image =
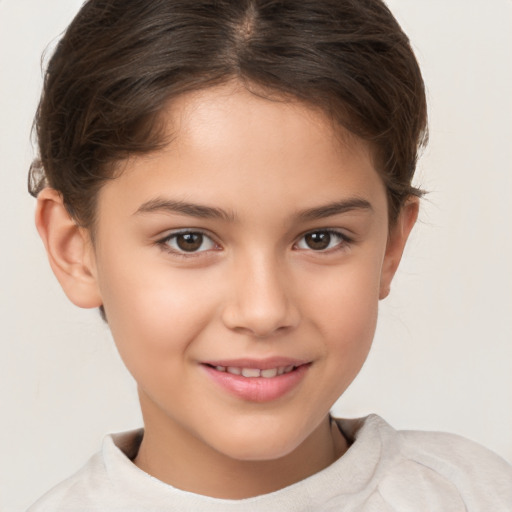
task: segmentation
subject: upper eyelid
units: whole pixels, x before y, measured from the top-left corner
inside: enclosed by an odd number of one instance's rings
[[[202,228],[190,227],[186,227],[184,228],[180,228],[165,230],[166,235],[165,235],[160,238],[167,238],[176,235],[186,233],[199,233],[203,234],[212,238],[216,238],[216,235],[211,232],[210,230]],[[318,228],[311,228],[303,231],[299,233],[296,237],[297,239],[302,237],[310,233],[319,232],[329,232],[341,235],[342,236],[350,236],[345,234],[345,229],[329,227],[322,227]]]
[[[296,237],[297,241],[301,239],[308,234],[322,232],[326,232],[337,235],[344,239],[344,240],[351,241],[353,240],[353,237],[345,232],[346,231],[338,228],[331,228],[327,227],[325,228],[320,228],[310,229],[301,233],[301,234]]]
[[[180,229],[169,230],[165,232],[166,234],[158,237],[158,242],[162,242],[170,239],[181,234],[196,233],[200,234],[207,237],[211,239],[216,243],[218,243],[216,237],[212,233],[207,230],[200,228],[178,228]]]

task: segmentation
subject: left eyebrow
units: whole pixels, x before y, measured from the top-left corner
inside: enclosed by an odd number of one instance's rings
[[[358,198],[351,198],[344,200],[331,203],[319,207],[307,209],[299,212],[296,217],[303,221],[308,221],[317,220],[345,213],[356,210],[359,210],[372,212],[374,211],[371,203],[366,200]]]

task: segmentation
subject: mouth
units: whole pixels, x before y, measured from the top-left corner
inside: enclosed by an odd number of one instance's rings
[[[239,399],[250,402],[267,402],[276,400],[287,395],[299,386],[308,372],[313,362],[280,359],[263,361],[245,360],[208,362],[201,364],[207,374],[222,390]]]
[[[259,368],[249,367],[213,365],[207,364],[205,365],[219,372],[225,372],[234,375],[241,376],[245,378],[265,378],[267,379],[272,378],[293,372],[301,365],[296,366],[294,365],[280,366],[272,368]]]

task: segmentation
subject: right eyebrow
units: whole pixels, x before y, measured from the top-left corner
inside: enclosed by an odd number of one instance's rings
[[[188,216],[205,219],[219,219],[231,222],[236,220],[234,213],[218,208],[178,200],[174,200],[163,198],[156,198],[143,203],[134,214],[157,213],[176,213]]]

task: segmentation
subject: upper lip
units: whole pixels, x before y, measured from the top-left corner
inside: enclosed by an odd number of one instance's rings
[[[214,366],[228,367],[251,368],[264,370],[282,367],[293,366],[297,367],[306,364],[310,363],[310,361],[286,357],[272,357],[263,359],[243,358],[232,359],[212,360],[202,361],[202,364]]]

